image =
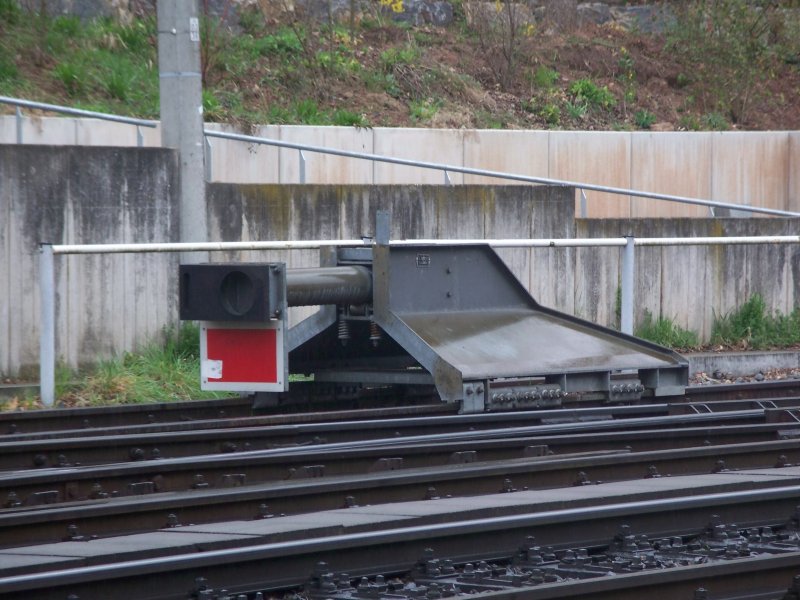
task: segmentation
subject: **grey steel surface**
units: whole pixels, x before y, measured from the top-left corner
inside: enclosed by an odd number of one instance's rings
[[[541,306],[529,294],[490,247],[481,245],[445,247],[419,245],[398,247],[377,246],[373,252],[374,301],[376,322],[426,369],[432,374],[441,397],[446,401],[465,400],[464,382],[482,380],[488,384],[492,379],[542,377],[551,383],[561,383],[563,391],[609,391],[611,373],[625,370],[639,374],[645,386],[653,389],[657,395],[667,389],[674,394],[688,384],[688,362],[678,354],[650,343]],[[486,401],[476,399],[465,411],[482,411]]]
[[[336,267],[304,268],[288,269],[286,273],[287,297],[289,307],[302,306],[310,306],[332,304],[358,304],[370,301],[372,297],[372,279],[371,272],[366,267],[356,266],[340,266]]]
[[[527,310],[499,310],[475,312],[462,311],[442,314],[402,314],[401,319],[443,358],[461,372],[464,379],[540,376],[585,370],[589,371],[668,367],[676,364],[649,351],[644,351],[635,344],[609,336],[602,336],[548,314]]]

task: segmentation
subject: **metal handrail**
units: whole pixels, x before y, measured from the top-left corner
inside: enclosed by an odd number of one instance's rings
[[[19,108],[26,108],[43,110],[71,115],[94,118],[109,121],[133,125],[137,126],[137,144],[140,148],[143,144],[143,138],[139,129],[141,127],[156,128],[160,122],[151,120],[140,119],[62,106],[8,97],[4,96],[0,96],[0,103],[16,106],[17,130],[17,143],[22,143],[22,114]]]
[[[345,157],[443,171],[446,186],[450,184],[449,173],[457,173],[532,183],[573,187],[580,190],[582,194],[581,207],[585,208],[585,190],[702,206],[712,209],[722,209],[789,217],[800,217],[800,213],[770,208],[707,200],[683,196],[666,194],[573,181],[524,175],[507,172],[481,169],[392,157],[378,154],[356,152],[321,146],[310,145],[239,134],[204,129],[203,133],[206,138],[217,138],[298,150],[300,154],[301,183],[305,183],[305,151]],[[159,122],[119,116],[0,96],[0,102],[20,106],[131,124],[138,126],[156,127]],[[18,125],[17,130],[18,140],[21,144],[21,128],[18,111]],[[138,138],[141,147],[142,140],[140,132]]]
[[[55,255],[212,251],[253,250],[289,250],[344,246],[372,246],[375,240],[368,238],[344,240],[215,242],[96,244],[41,244],[39,269],[40,283],[40,393],[44,406],[53,406],[55,398],[55,283],[54,259]],[[800,235],[783,236],[755,236],[672,238],[637,238],[630,236],[614,238],[516,239],[476,239],[442,240],[419,239],[389,240],[389,246],[486,244],[500,248],[622,247],[621,308],[621,331],[628,334],[633,334],[633,322],[635,246],[708,245],[741,244],[779,244],[800,243]]]
[[[789,217],[800,217],[800,213],[769,208],[706,200],[682,196],[672,195],[565,180],[516,174],[507,172],[488,170],[399,158],[376,154],[349,151],[245,135],[208,130],[204,130],[204,136],[266,145],[353,158],[443,171],[447,180],[448,173],[452,172],[541,184],[556,185],[586,190],[698,205],[713,208],[727,209]]]

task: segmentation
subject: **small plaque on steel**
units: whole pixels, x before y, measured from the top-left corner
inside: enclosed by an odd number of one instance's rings
[[[430,267],[431,263],[431,255],[427,254],[420,254],[422,253],[416,255],[416,268],[425,268]]]

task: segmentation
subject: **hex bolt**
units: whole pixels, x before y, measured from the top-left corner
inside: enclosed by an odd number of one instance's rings
[[[442,597],[442,593],[438,584],[434,582],[430,584],[428,591],[425,597],[430,600],[437,600]]]
[[[441,499],[435,487],[432,486],[428,487],[428,488],[424,499],[429,500]]]
[[[646,475],[645,474],[645,479],[657,478],[661,478],[661,476],[658,471],[657,467],[655,465],[652,465],[648,466],[648,471]]]
[[[329,571],[329,568],[327,563],[323,561],[318,561],[314,567],[313,576],[316,577],[320,577]]]
[[[238,451],[238,446],[234,442],[226,441],[221,446],[221,451],[224,453],[232,453]]]
[[[160,449],[154,447],[151,451],[151,460],[160,460],[162,457]]]
[[[167,521],[166,525],[168,528],[172,528],[179,527],[180,523],[177,517],[174,513],[170,513],[167,517]]]
[[[719,473],[724,472],[729,470],[726,465],[725,459],[718,459],[715,464],[711,472],[712,473]]]
[[[141,448],[135,447],[130,449],[129,454],[130,459],[134,461],[139,461],[145,459],[145,452]]]
[[[257,518],[261,519],[272,518],[275,516],[269,512],[268,505],[263,503],[259,505]]]
[[[358,505],[354,496],[350,495],[349,495],[345,497],[344,507],[346,508],[350,508],[357,507]]]
[[[334,575],[330,572],[325,572],[321,577],[320,589],[324,592],[333,593],[337,590],[337,586],[334,580]]]
[[[694,591],[693,600],[708,600],[708,591],[704,588],[700,587],[702,588],[699,588]]]
[[[192,489],[199,489],[208,488],[209,484],[205,480],[204,475],[200,474],[195,474],[193,478],[193,482],[191,486]]]
[[[788,459],[786,455],[780,455],[775,465],[775,468],[781,468],[790,466],[788,462]]]
[[[455,569],[453,565],[452,560],[446,559],[442,561],[442,567],[441,571],[443,575],[451,575],[455,573]]]
[[[347,573],[341,573],[338,578],[337,586],[341,589],[351,589],[350,580],[350,575]]]

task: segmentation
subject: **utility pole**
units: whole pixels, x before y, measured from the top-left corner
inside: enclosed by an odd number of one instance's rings
[[[177,149],[179,153],[180,175],[179,234],[181,242],[208,242],[208,231],[205,190],[204,147],[200,39],[200,17],[196,0],[162,0],[157,2],[158,47],[162,146]],[[181,257],[182,262],[201,262],[207,259],[207,253],[187,253]]]

